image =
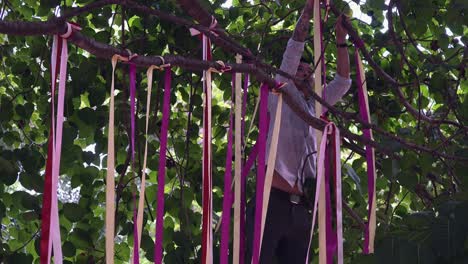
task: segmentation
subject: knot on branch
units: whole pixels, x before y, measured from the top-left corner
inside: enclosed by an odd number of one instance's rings
[[[61,38],[68,39],[72,34],[74,29],[78,31],[82,29],[78,24],[70,22],[65,22],[67,27],[67,31],[63,34],[60,35]]]

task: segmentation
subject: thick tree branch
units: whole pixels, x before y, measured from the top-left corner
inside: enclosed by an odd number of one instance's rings
[[[208,12],[207,13],[197,0],[178,0],[182,7],[187,12],[196,20],[200,22],[203,26],[191,23],[187,20],[177,17],[161,11],[144,6],[130,0],[102,0],[83,7],[76,8],[58,19],[64,21],[69,18],[80,14],[85,13],[97,8],[111,4],[118,4],[123,5],[130,9],[144,13],[144,14],[157,16],[162,19],[176,24],[195,28],[206,35],[217,45],[229,51],[243,55],[246,60],[251,60],[258,66],[269,71],[283,75],[285,73],[261,61],[253,56],[251,52],[226,35],[219,27],[215,30],[217,34],[214,34],[208,27],[212,24],[212,19]],[[371,67],[375,70],[377,74],[390,83],[392,88],[402,103],[415,118],[421,117],[423,121],[428,122],[435,125],[444,123],[467,129],[468,127],[462,125],[454,121],[448,120],[439,120],[428,117],[416,109],[406,100],[398,82],[385,72],[372,58],[365,48],[362,40],[358,34],[348,22],[344,20],[344,25],[350,36],[358,45],[361,51]],[[42,27],[42,33],[36,31],[28,32],[27,29],[31,29],[30,27],[18,28],[12,30],[10,26],[10,31],[8,34],[18,34],[14,32],[19,29],[22,35],[32,35],[45,34],[48,30]],[[51,33],[65,32],[66,27],[63,24],[61,30],[49,24],[49,29],[56,31]],[[331,5],[331,9],[337,16],[342,14],[335,6]],[[24,34],[25,31],[33,34]]]
[[[54,20],[56,23],[55,27],[50,25],[50,21],[30,23],[31,22],[10,22],[0,21],[0,33],[9,32],[13,35],[26,35],[21,31],[14,31],[9,27],[20,28],[33,35],[37,35],[39,31],[43,34],[52,34],[45,31],[47,29],[56,34],[64,34],[66,26],[64,21]],[[75,44],[79,47],[101,58],[109,59],[115,54],[126,56],[130,55],[127,50],[122,50],[106,44],[98,42],[85,36],[79,32],[75,31],[68,40]],[[196,60],[174,55],[165,55],[164,62],[179,67],[194,71],[206,70],[212,68],[222,70],[221,65],[215,62]],[[311,126],[322,131],[326,123],[322,120],[314,117],[300,108],[289,93],[286,91],[282,91],[285,101],[298,116]],[[226,66],[237,72],[248,72],[256,76],[258,81],[267,83],[271,87],[276,87],[276,82],[270,76],[255,65],[249,64],[240,64],[226,63]],[[394,156],[393,152],[381,145],[362,136],[359,136],[347,131],[341,127],[343,135],[349,139],[358,141],[364,144],[369,145],[390,156]],[[397,137],[393,137],[403,145],[411,149],[427,152],[431,154],[450,159],[457,160],[468,160],[467,158],[458,157],[436,152],[430,149],[407,142]],[[138,56],[132,59],[132,62],[139,66],[161,65],[162,61],[160,57],[152,56]],[[316,100],[326,106],[336,115],[341,113],[317,96]],[[389,133],[373,125],[362,122],[364,126],[389,135]],[[285,76],[293,80],[295,78],[284,73]],[[354,117],[355,121],[361,119]],[[344,117],[350,117],[343,113]]]

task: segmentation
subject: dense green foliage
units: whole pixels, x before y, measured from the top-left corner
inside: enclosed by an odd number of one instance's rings
[[[378,153],[377,208],[378,227],[375,256],[364,256],[361,249],[363,233],[354,220],[344,213],[345,263],[466,263],[468,259],[468,187],[467,164],[403,148],[399,143],[375,133],[376,141],[396,152],[402,159],[391,159]],[[38,263],[41,206],[50,116],[50,56],[51,36],[19,37],[0,35],[0,263]],[[403,85],[404,97],[417,109],[419,105],[423,113],[434,118],[452,120],[466,125],[468,118],[468,83],[465,75],[467,56],[467,2],[462,0],[421,0],[401,1],[392,10],[397,41],[389,33],[385,16],[388,6],[385,0],[368,0],[360,4],[360,10],[371,17],[370,25],[354,17],[352,23],[364,40],[375,61],[391,76]],[[111,76],[111,63],[70,45],[69,71],[62,152],[59,212],[64,254],[68,263],[103,263],[104,245],[105,157],[107,146],[108,99]],[[197,263],[201,253],[201,156],[200,135],[202,107],[200,72],[190,72],[174,68],[166,191],[166,209],[164,241],[165,263]],[[122,42],[122,15],[120,6],[111,5],[76,17],[75,21],[83,27],[82,33],[101,42],[130,49],[135,53],[148,55],[175,54],[196,58],[201,58],[199,41],[190,35],[187,29],[158,19],[126,10],[126,33]],[[203,3],[232,37],[268,62],[278,66],[287,40],[290,36],[304,1],[284,0],[278,1],[234,1],[231,8],[222,8],[223,0],[207,1]],[[407,140],[447,154],[468,157],[467,132],[450,125],[434,125],[418,120],[408,113],[387,83],[370,68],[366,66],[372,121],[380,127]],[[136,187],[126,161],[128,154],[128,86],[127,65],[118,65],[116,89],[120,91],[116,98],[116,161],[119,204],[117,218],[116,263],[127,263],[133,243],[132,220],[133,209],[132,194]],[[224,169],[230,97],[230,74],[214,76],[215,96],[213,103],[213,159],[215,224],[220,220]],[[141,256],[151,262],[153,255],[159,142],[157,138],[161,117],[162,74],[157,73],[150,124],[147,201]],[[343,149],[343,195],[345,200],[361,218],[367,219],[367,180],[364,157]],[[56,5],[60,4],[64,13],[68,7],[86,5],[91,0],[2,0],[0,6],[3,20],[40,21],[52,17]],[[138,172],[143,159],[146,94],[146,70],[140,68],[138,74],[138,138],[136,167]],[[331,79],[335,68],[334,17],[332,13],[324,26],[328,75]],[[187,17],[174,0],[149,1],[141,0],[142,4],[180,16]],[[338,107],[349,112],[358,112],[356,87],[354,82],[351,90]],[[249,92],[248,121],[252,118],[259,84],[254,81]],[[234,56],[214,47],[214,59],[234,62]],[[360,126],[336,116],[330,118],[356,132]],[[247,141],[247,151],[256,139],[255,126]],[[255,177],[249,177],[248,198],[252,195]],[[305,58],[311,60],[313,44],[309,41]],[[215,232],[215,260],[218,253],[219,232]],[[348,9],[343,1],[333,1],[339,8]],[[356,79],[354,61],[351,56],[352,78]]]

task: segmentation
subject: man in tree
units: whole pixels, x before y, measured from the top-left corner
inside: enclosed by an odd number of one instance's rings
[[[305,178],[314,179],[316,174],[316,155],[315,130],[307,124],[289,108],[283,101],[281,122],[275,167],[261,250],[260,263],[275,263],[275,259],[280,263],[305,263],[309,242],[312,216],[308,205],[312,204],[304,195],[304,186]],[[283,58],[280,69],[291,75],[295,74],[296,78],[310,82],[310,87],[313,87],[313,72],[310,65],[301,61],[304,45],[309,29],[309,23],[313,7],[313,0],[308,0],[297,23],[292,37],[288,42]],[[334,80],[327,85],[325,98],[328,103],[333,105],[347,92],[351,84],[349,60],[346,39],[347,32],[342,25],[342,17],[339,17],[336,24],[337,68]],[[280,89],[287,89],[303,110],[316,117],[314,103],[309,90],[302,90],[292,81],[278,74],[275,80],[288,84]],[[247,263],[251,261],[252,251],[254,212],[252,200],[248,206],[247,217]],[[269,102],[270,124],[267,153],[269,152],[278,99],[276,95],[270,93]]]

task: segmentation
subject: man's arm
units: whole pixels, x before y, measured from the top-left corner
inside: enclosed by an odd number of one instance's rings
[[[336,32],[337,56],[337,74],[338,74],[342,77],[349,79],[350,75],[350,69],[349,56],[347,46],[346,46],[342,44],[346,44],[346,38],[347,32],[343,25],[343,20],[344,14],[337,19],[335,31]]]
[[[329,104],[333,105],[340,100],[349,89],[351,84],[350,75],[350,66],[348,50],[346,45],[346,38],[347,32],[343,25],[343,20],[344,16],[340,16],[337,20],[335,29],[336,31],[337,58],[337,68],[336,75],[333,81],[328,84],[325,90],[325,99]],[[311,91],[307,90],[305,93],[306,98],[311,99]],[[313,77],[309,81],[311,88],[314,88]]]
[[[309,29],[311,15],[313,10],[313,0],[307,0],[307,1],[301,15],[296,24],[295,30],[294,30],[293,34],[292,39],[299,42],[304,42],[307,37]]]
[[[313,8],[313,0],[307,0],[306,4],[297,22],[292,36],[289,40],[285,51],[283,55],[282,64],[281,62],[280,70],[294,76],[295,75],[301,59],[304,49],[304,42],[308,34],[311,15]],[[290,84],[282,89],[289,89],[290,93],[296,102],[300,103],[302,108],[306,110],[307,105],[300,91],[294,86],[292,81],[285,77],[277,73],[276,77],[276,81],[284,83],[286,82]],[[276,96],[270,96],[269,103],[268,102],[270,114],[275,106],[276,108]]]
[[[288,42],[286,49],[283,55],[283,59],[281,64],[280,69],[281,70],[288,73],[288,74],[295,75],[304,49],[304,42],[307,37],[309,31],[309,27],[311,15],[313,8],[313,0],[307,0],[306,4],[296,24],[292,37]],[[285,82],[287,79],[278,74],[276,79],[281,82]]]

